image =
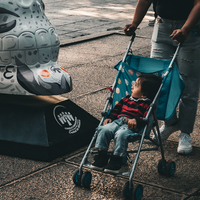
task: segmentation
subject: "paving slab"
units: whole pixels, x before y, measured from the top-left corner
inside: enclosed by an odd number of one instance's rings
[[[93,90],[95,91],[99,89],[105,88],[108,86],[112,86],[116,77],[117,72],[114,68],[115,65],[122,60],[127,48],[131,38],[120,34],[114,34],[97,40],[93,40],[77,44],[70,46],[60,48],[59,59],[59,64],[68,71],[72,78],[73,82],[73,91],[69,93],[61,95],[68,98],[72,98],[78,95],[86,93]],[[132,50],[136,55],[145,56],[150,56],[150,39],[136,37],[134,42],[132,46]]]
[[[65,44],[70,42],[70,40],[75,38],[85,40],[84,36],[88,36],[93,37],[94,34],[99,33],[107,32],[108,35],[110,30],[123,29],[124,25],[130,23],[132,19],[136,4],[137,4],[137,0],[126,0],[114,1],[110,0],[106,1],[90,0],[76,0],[72,1],[48,0],[42,0],[45,4],[45,12],[50,21],[55,27],[60,38],[61,44]],[[154,14],[153,10],[151,6],[140,27],[143,27],[147,25],[149,20],[154,19]]]
[[[13,199],[17,200],[26,199],[36,200],[63,199],[71,199],[75,200],[88,199],[107,199],[112,200],[119,199],[123,199],[122,193],[121,191],[123,186],[127,180],[121,178],[117,178],[111,175],[103,175],[99,173],[93,172],[93,182],[90,189],[85,189],[81,187],[76,187],[73,183],[71,178],[76,167],[75,165],[63,162],[59,162],[52,166],[41,171],[37,173],[32,174],[24,179],[16,182],[12,185],[5,187],[0,187],[0,198],[9,200]],[[153,199],[157,198],[166,199],[181,199],[182,195],[175,192],[169,191],[158,187],[148,186],[144,186],[144,193],[145,199]]]
[[[132,18],[137,0],[118,0],[114,1],[82,0],[67,1],[57,0],[43,0],[45,4],[47,16],[58,32],[61,43],[59,58],[59,64],[67,70],[72,77],[73,85],[73,91],[59,96],[64,99],[69,98],[75,103],[92,115],[100,120],[102,111],[109,92],[105,87],[112,85],[117,72],[113,67],[122,59],[131,38],[123,35],[122,29],[126,23],[130,23]],[[74,171],[78,168],[84,153],[87,147],[84,147],[50,162],[42,162],[19,158],[0,155],[0,199],[11,200],[51,200],[55,200],[102,199],[109,200],[124,199],[122,195],[122,189],[127,179],[123,177],[117,177],[96,171],[92,171],[93,178],[90,190],[80,187],[76,187],[73,183],[72,178]],[[192,143],[193,147],[193,151],[191,155],[184,156],[178,155],[176,151],[179,133],[177,132],[169,137],[164,143],[164,147],[166,159],[171,159],[176,162],[177,168],[175,176],[171,178],[162,177],[158,173],[157,167],[158,161],[161,157],[160,151],[146,152],[141,153],[133,179],[134,183],[141,183],[144,187],[144,195],[142,199],[167,199],[179,200],[188,199],[193,200],[200,199],[199,193],[200,187],[200,174],[199,170],[200,160],[200,137],[198,133],[200,126],[200,103],[199,105],[194,130],[192,134],[193,139]],[[147,26],[148,20],[153,19],[152,6],[136,33],[136,37],[132,48],[134,54],[147,57],[150,55],[151,36],[153,28]],[[129,163],[123,166],[123,170],[129,170],[131,166]],[[135,149],[138,147],[138,143],[136,143],[128,148]],[[88,158],[93,162],[93,155]],[[111,150],[114,146],[112,142]]]

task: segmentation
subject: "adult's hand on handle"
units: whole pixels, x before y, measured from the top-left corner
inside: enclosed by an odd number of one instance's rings
[[[188,35],[188,33],[187,32],[182,30],[183,29],[177,29],[175,30],[174,30],[170,36],[172,40],[176,41],[177,43],[181,43],[185,41]]]
[[[124,26],[124,32],[127,36],[131,36],[134,35],[135,31],[137,28],[138,27],[136,27],[132,24],[128,24]]]

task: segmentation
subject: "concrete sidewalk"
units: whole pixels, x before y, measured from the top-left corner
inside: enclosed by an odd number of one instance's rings
[[[113,10],[119,7],[129,8],[133,2],[133,8],[130,9],[128,15],[134,10],[134,1],[115,1],[115,3],[108,1],[101,1],[101,5],[96,1],[64,1],[43,0],[46,5],[46,13],[58,31],[62,45],[59,56],[59,64],[69,72],[72,78],[73,84],[73,91],[60,96],[63,98],[68,98],[99,120],[101,119],[101,111],[103,110],[108,94],[106,87],[112,85],[116,76],[116,70],[113,68],[123,57],[129,42],[130,38],[123,35],[122,31],[107,31],[108,27],[118,27],[122,28],[130,19],[124,19],[118,24],[101,25],[103,17],[99,14],[106,13],[108,7],[113,6]],[[93,171],[92,172],[93,177],[90,189],[85,189],[74,185],[72,179],[73,173],[78,168],[86,148],[85,147],[50,162],[42,162],[19,158],[0,155],[0,199],[5,200],[73,200],[90,199],[109,200],[124,199],[122,193],[122,189],[127,179]],[[200,108],[199,106],[193,134],[193,151],[191,155],[183,156],[177,154],[176,150],[178,142],[178,132],[170,136],[168,140],[163,143],[166,159],[171,159],[176,162],[177,167],[176,172],[174,177],[168,178],[160,176],[157,169],[158,161],[161,157],[160,151],[152,152],[141,152],[140,157],[134,177],[134,183],[141,183],[144,187],[143,199],[169,199],[176,200],[186,199],[195,200],[200,199],[199,193],[200,187],[200,174],[199,170],[200,162],[200,137],[198,133],[200,128]],[[150,51],[150,40],[153,28],[147,26],[147,22],[144,22],[138,31],[132,47],[133,53],[142,56],[149,57]],[[72,13],[82,12],[85,8],[87,14],[89,10],[96,10],[97,16],[92,27],[95,25],[101,27],[96,31],[89,33],[91,31],[96,29],[86,27],[88,34],[85,36],[78,35],[84,27],[77,23],[78,29],[73,29],[73,22],[76,26],[76,19]],[[61,16],[58,11],[61,11],[67,8],[68,21],[65,25],[66,16]],[[94,20],[94,14],[85,19],[85,26]],[[71,25],[72,31],[68,34],[69,26],[66,24],[72,19]],[[131,164],[127,164],[123,167],[130,168]],[[135,146],[130,148],[135,148],[139,145],[137,143]],[[114,12],[109,15],[114,17]],[[63,35],[61,29],[58,27],[63,28]]]
[[[106,0],[101,1],[95,0],[76,0],[72,1],[52,0],[42,0],[45,4],[45,13],[51,22],[55,27],[59,36],[60,42],[61,40],[61,45],[72,44],[78,42],[87,40],[93,38],[104,36],[118,32],[122,31],[125,24],[131,23],[137,0],[118,0],[114,1],[110,0]],[[147,25],[149,20],[154,19],[154,13],[151,6],[142,23],[139,27],[141,28]]]

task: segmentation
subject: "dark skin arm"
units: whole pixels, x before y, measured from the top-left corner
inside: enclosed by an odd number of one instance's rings
[[[185,41],[188,35],[200,19],[200,0],[195,0],[194,2],[194,6],[189,15],[185,23],[181,29],[174,30],[170,36],[172,40],[174,40],[179,43],[180,41],[180,43]]]
[[[194,2],[194,6],[189,15],[185,23],[181,29],[174,30],[170,36],[172,40],[174,40],[179,43],[180,41],[180,43],[185,41],[188,35],[200,19],[200,0],[195,0]],[[133,34],[143,19],[146,14],[148,9],[150,6],[152,1],[150,0],[139,0],[137,4],[136,9],[134,13],[133,19],[131,24],[129,24],[125,25],[124,30],[125,34],[129,36],[133,35]]]
[[[147,12],[152,2],[152,0],[139,0],[136,6],[136,7],[133,18],[132,23],[130,24],[125,25],[124,30],[124,31],[127,36],[129,36],[133,35],[133,34],[143,19]]]

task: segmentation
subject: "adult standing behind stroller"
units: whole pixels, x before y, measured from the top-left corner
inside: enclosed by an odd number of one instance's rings
[[[174,132],[180,130],[179,142],[177,152],[181,154],[189,154],[192,150],[192,139],[190,135],[193,131],[196,114],[199,95],[200,67],[200,0],[158,0],[157,2],[156,11],[158,16],[154,28],[152,39],[151,57],[161,59],[170,59],[174,53],[178,43],[182,44],[176,59],[176,63],[183,78],[185,84],[185,88],[179,105],[179,117],[177,117],[175,113],[173,117],[165,122],[161,128],[161,139],[165,140]],[[152,0],[139,0],[131,24],[125,25],[124,30],[125,34],[129,36],[133,34],[142,20],[151,4]]]
[[[153,4],[154,16],[154,20],[150,20],[148,24],[150,26],[154,26],[156,18],[157,18],[156,7],[157,4],[157,0],[153,0]]]

